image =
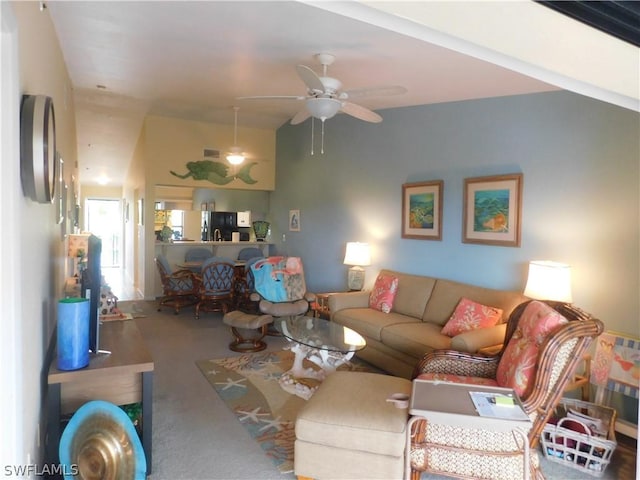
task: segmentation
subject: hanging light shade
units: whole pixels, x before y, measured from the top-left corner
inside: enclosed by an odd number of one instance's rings
[[[227,161],[232,165],[236,165],[240,164],[244,161],[245,157],[242,153],[241,148],[236,146],[232,146],[234,147],[231,147],[230,151],[226,156]]]
[[[237,119],[239,107],[234,107],[234,144],[231,148],[229,153],[225,156],[228,162],[233,165],[239,165],[246,159],[242,151],[241,147],[237,146]]]
[[[313,117],[318,118],[323,121],[336,115],[342,106],[342,103],[338,100],[330,98],[311,98],[306,100],[306,106]]]

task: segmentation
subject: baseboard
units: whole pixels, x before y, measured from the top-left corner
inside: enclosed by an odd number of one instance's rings
[[[629,437],[633,438],[637,440],[638,438],[638,425],[632,423],[621,419],[617,419],[615,427],[616,432],[618,432]]]

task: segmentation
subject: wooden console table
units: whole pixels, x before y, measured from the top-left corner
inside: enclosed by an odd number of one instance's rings
[[[73,413],[82,405],[92,400],[103,400],[119,405],[142,402],[142,444],[145,454],[147,466],[147,474],[151,474],[152,458],[152,398],[154,362],[134,321],[107,321],[100,326],[100,349],[112,352],[108,354],[91,355],[89,366],[81,369],[70,371],[59,370],[56,365],[58,359],[55,354],[48,372],[48,413],[46,454],[47,462],[51,464],[59,464],[60,419],[62,415]]]

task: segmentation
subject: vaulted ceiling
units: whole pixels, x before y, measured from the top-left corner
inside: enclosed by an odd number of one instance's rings
[[[115,185],[121,184],[145,115],[152,114],[209,122],[233,123],[233,106],[239,106],[239,124],[276,129],[302,109],[301,101],[239,101],[236,97],[255,95],[305,95],[306,89],[294,66],[301,63],[321,72],[313,54],[328,52],[337,57],[328,74],[340,80],[346,89],[400,84],[408,90],[401,95],[359,97],[356,102],[383,115],[387,108],[566,89],[638,110],[638,48],[602,33],[532,2],[306,2],[276,1],[110,2],[56,1],[48,4],[72,82],[76,112],[80,184],[92,184],[103,174]],[[573,42],[590,40],[597,33],[588,50]],[[605,68],[607,75],[596,73]]]

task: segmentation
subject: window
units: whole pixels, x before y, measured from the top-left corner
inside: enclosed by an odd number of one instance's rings
[[[184,234],[184,212],[181,210],[168,210],[168,220],[167,225],[173,230],[174,234],[174,239],[179,240],[183,238]]]

